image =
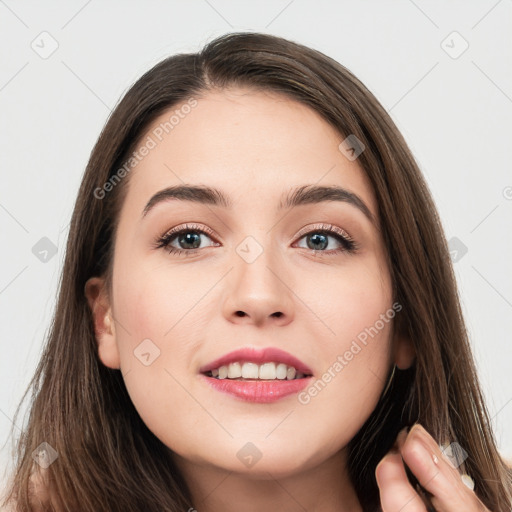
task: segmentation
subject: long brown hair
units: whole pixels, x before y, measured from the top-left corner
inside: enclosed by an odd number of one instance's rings
[[[71,222],[55,315],[42,356],[30,386],[32,403],[27,425],[17,444],[16,469],[8,497],[15,499],[18,511],[33,511],[30,485],[34,462],[32,454],[44,441],[56,450],[59,458],[45,470],[50,497],[40,510],[133,511],[183,511],[192,506],[188,486],[173,463],[168,448],[149,431],[132,405],[120,371],[107,368],[99,360],[91,312],[84,295],[84,285],[91,276],[107,276],[111,292],[112,256],[118,218],[130,176],[123,177],[103,198],[97,192],[121,169],[153,120],[170,108],[215,89],[238,86],[278,92],[315,110],[340,133],[340,141],[353,134],[366,146],[357,159],[373,185],[392,279],[394,298],[404,308],[395,319],[395,329],[412,340],[417,356],[410,370],[397,371],[372,414],[349,445],[349,473],[365,512],[381,509],[374,468],[391,447],[400,428],[418,421],[439,441],[457,442],[469,454],[464,466],[475,481],[475,492],[492,512],[510,512],[512,473],[499,456],[471,353],[446,240],[434,204],[417,164],[390,116],[368,89],[347,69],[324,54],[291,41],[269,35],[248,32],[227,34],[210,42],[200,53],[174,55],[157,64],[134,84],[112,112],[94,148],[82,181]]]

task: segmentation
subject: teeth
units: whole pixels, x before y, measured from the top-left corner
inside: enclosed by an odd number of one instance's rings
[[[244,363],[242,367],[242,370],[241,377],[247,379],[257,379],[259,376],[259,368],[257,364],[253,363]]]
[[[302,372],[298,372],[294,367],[281,363],[268,362],[260,365],[250,362],[244,362],[243,364],[239,362],[233,362],[228,365],[224,365],[218,368],[211,370],[211,376],[221,379],[238,379],[242,378],[247,379],[274,380],[292,380],[302,378],[305,376]]]
[[[277,365],[276,370],[276,375],[277,379],[283,380],[286,379],[287,375],[287,365],[283,363],[281,363]]]
[[[271,362],[267,363],[263,363],[259,368],[259,379],[272,380],[276,379],[276,367],[275,363]]]
[[[287,372],[287,379],[290,380],[294,379],[296,374],[296,369],[293,367],[288,367]]]
[[[242,369],[240,363],[236,362],[234,363],[230,363],[228,367],[228,371],[227,376],[228,378],[233,379],[238,378],[242,376]]]

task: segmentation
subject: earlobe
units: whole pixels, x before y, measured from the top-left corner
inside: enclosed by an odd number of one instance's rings
[[[104,278],[98,277],[92,277],[86,283],[84,292],[91,310],[93,319],[95,335],[98,347],[98,355],[103,364],[109,368],[116,369],[120,369],[120,359],[115,330],[115,324],[113,320],[112,311],[109,301]]]
[[[396,365],[399,369],[404,370],[410,368],[414,362],[416,355],[415,349],[413,344],[409,337],[399,335],[395,337],[394,350],[394,360]]]

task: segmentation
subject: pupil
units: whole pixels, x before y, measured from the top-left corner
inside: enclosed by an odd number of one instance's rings
[[[315,241],[316,243],[320,242],[321,244],[323,241],[322,248],[326,247],[328,243],[326,235],[320,234],[314,234],[309,237],[308,238],[308,246],[310,249],[317,250],[319,249],[319,247],[315,247],[314,245]],[[311,243],[309,242],[312,241],[313,245],[313,247]]]
[[[186,233],[186,234],[179,237],[179,243],[182,244],[191,244],[194,246],[190,247],[185,247],[194,249],[200,246],[200,234],[191,232],[192,233]]]

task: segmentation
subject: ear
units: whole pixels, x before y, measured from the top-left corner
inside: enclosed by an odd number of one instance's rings
[[[103,364],[109,368],[116,369],[120,369],[120,356],[116,340],[115,329],[112,312],[108,297],[105,279],[100,277],[92,277],[86,283],[84,291],[90,308],[92,312],[96,340],[98,345],[98,355]]]
[[[402,370],[408,369],[413,364],[416,354],[414,346],[412,342],[409,337],[404,336],[397,333],[394,339],[394,349],[393,353],[394,361],[397,367]]]

